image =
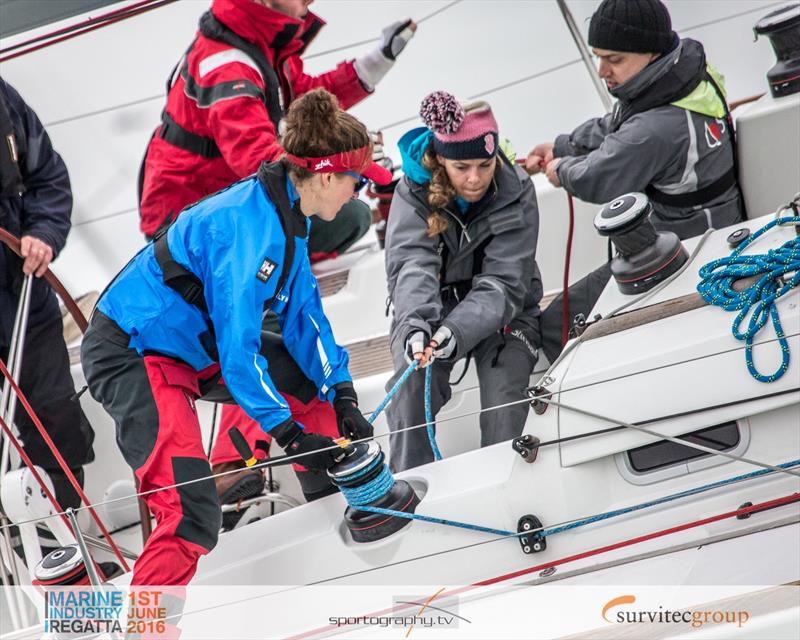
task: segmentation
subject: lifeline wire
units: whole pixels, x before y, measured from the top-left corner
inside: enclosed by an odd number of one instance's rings
[[[94,503],[94,506],[103,506],[134,499],[164,490],[171,489],[236,473],[241,470],[234,469],[229,471],[222,472],[205,477],[174,484],[142,492]],[[625,429],[624,423],[616,426],[543,442],[539,444],[540,448],[597,435],[602,435],[611,431]],[[440,423],[456,420],[467,416],[480,414],[524,403],[529,403],[533,400],[527,397],[519,400],[479,409],[455,416],[438,419]],[[252,468],[269,468],[301,459],[304,454],[292,456],[279,456],[253,466]],[[32,518],[15,524],[23,524],[40,522],[51,518],[65,515],[64,511],[44,517]],[[428,423],[425,422],[394,431],[395,434],[418,429],[425,427]],[[376,439],[390,437],[390,433],[375,436],[371,439]],[[691,443],[680,441],[687,446],[695,446]],[[538,396],[535,400],[545,400],[543,396]],[[726,457],[738,460],[736,456],[730,455]],[[7,527],[7,525],[0,525],[0,530]],[[76,512],[87,508],[79,507]],[[362,442],[370,439],[363,439],[355,442]],[[786,393],[796,391],[795,389],[786,391]],[[651,431],[654,435],[661,436]],[[784,470],[783,473],[791,473]]]
[[[776,303],[779,298],[798,286],[800,279],[800,236],[790,239],[777,249],[770,249],[766,254],[742,255],[743,251],[773,227],[788,224],[800,224],[800,216],[795,215],[772,220],[749,237],[728,256],[709,262],[700,269],[701,280],[696,289],[707,303],[718,306],[727,311],[739,311],[733,322],[732,331],[734,338],[745,342],[745,360],[749,373],[759,382],[770,383],[782,377],[789,367],[790,353],[788,342],[784,333]],[[782,362],[773,373],[767,375],[760,372],[753,362],[753,341],[770,318],[779,341]],[[739,292],[733,286],[740,278],[759,277],[755,283]],[[741,324],[749,317],[747,328],[742,331]]]
[[[380,41],[380,37],[375,37],[350,43],[304,56],[304,60],[312,59],[336,52],[349,49],[353,47]],[[413,21],[418,25],[421,24],[460,3],[463,0],[454,0],[448,4],[435,10],[422,18]]]
[[[95,111],[83,113],[45,123],[46,128],[132,106],[165,98],[162,92],[156,95],[100,109]],[[523,78],[490,89],[467,97],[472,100],[520,83],[561,69],[581,62],[580,57]],[[679,31],[683,32],[711,25],[716,26],[724,22],[758,11],[763,11],[773,6],[777,6],[784,3],[777,2],[745,11],[721,17],[715,17],[713,21],[701,23],[685,27]],[[453,6],[457,3],[453,2],[416,21],[418,25]],[[400,121],[388,124],[378,129],[384,130],[415,120],[419,117],[415,115]],[[378,39],[372,39],[365,41],[360,41],[340,46],[335,50],[343,50],[357,45],[375,41]],[[305,56],[305,60],[331,52],[334,50],[329,50]]]
[[[537,535],[546,536],[654,506],[746,479],[774,472],[782,472],[800,476],[799,472],[789,469],[800,463],[796,460],[776,466],[720,451],[673,437],[657,433],[642,427],[615,420],[542,397],[542,401],[575,411],[630,428],[715,455],[719,455],[758,466],[763,469],[726,480],[720,481],[629,507],[595,515],[556,527],[541,530]],[[478,531],[500,536],[514,536],[519,534],[505,530],[391,509],[369,506],[373,502],[388,494],[394,484],[394,480],[382,458],[378,458],[364,470],[342,479],[349,483],[367,474],[381,464],[383,468],[379,475],[357,488],[341,487],[344,497],[351,506],[362,511]],[[370,422],[374,421],[389,399],[394,396],[416,367],[417,361],[411,363],[403,375],[392,388],[389,394],[370,418]],[[425,408],[430,439],[432,419],[429,404],[429,384],[430,366],[426,378]],[[435,448],[435,438],[431,438],[431,444]],[[536,532],[531,530],[526,533]]]

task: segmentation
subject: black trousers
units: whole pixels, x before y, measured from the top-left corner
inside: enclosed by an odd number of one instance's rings
[[[25,339],[19,385],[37,415],[67,464],[82,482],[82,466],[94,460],[93,442],[94,433],[75,395],[75,388],[71,377],[68,353],[62,334],[61,316],[57,314],[43,322],[29,326]],[[14,420],[26,453],[34,463],[46,470],[54,482],[57,497],[62,507],[78,506],[80,500],[62,472],[56,460],[25,409],[18,399]],[[0,345],[0,358],[7,362],[9,345]]]
[[[569,287],[568,291],[569,301],[569,313],[568,322],[571,329],[575,315],[583,314],[587,321],[591,320],[590,313],[603,291],[611,276],[610,262],[603,265]],[[542,336],[542,348],[550,363],[556,359],[562,350],[562,320],[564,301],[562,293],[555,298],[542,313],[540,320]]]

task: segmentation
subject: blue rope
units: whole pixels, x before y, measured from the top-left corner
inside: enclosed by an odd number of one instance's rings
[[[468,523],[418,514],[399,511],[368,506],[359,506],[359,510],[385,515],[402,517],[408,519],[417,520],[478,531],[505,537],[510,536],[517,536],[517,533],[500,529],[496,529]]]
[[[518,537],[521,533],[447,519],[370,506],[388,494],[396,483],[382,457],[377,457],[368,466],[350,475],[339,478],[342,483],[350,483],[375,470],[378,464],[383,466],[377,476],[361,486],[352,487],[340,486],[341,491],[349,505],[361,511],[416,520],[482,532],[504,537]],[[680,492],[628,507],[598,514],[572,522],[535,532],[538,536],[545,537],[622,515],[701,493],[737,482],[758,477],[775,472],[771,469],[760,469],[755,471]],[[418,367],[418,361],[413,361],[408,367],[370,417],[368,422],[372,423],[396,394],[402,385]],[[441,458],[433,433],[430,401],[430,392],[431,370],[429,365],[426,372],[425,387],[425,410],[429,439],[437,460]],[[800,464],[800,459],[776,465],[782,469],[790,468]],[[750,238],[750,242],[776,223],[781,221],[773,221],[757,232]],[[800,217],[782,220],[799,221]],[[712,268],[712,262],[702,268]]]
[[[379,475],[369,482],[361,486],[355,487],[340,486],[340,489],[348,504],[363,511],[362,507],[378,500],[388,494],[394,486],[395,481],[388,467],[385,463],[381,463],[383,467]],[[346,481],[351,481],[356,479],[375,469],[381,458],[379,457],[370,465],[365,469],[344,479]]]
[[[433,362],[426,369],[425,373],[424,396],[424,404],[427,433],[429,441],[435,460],[441,460],[442,457],[436,441],[431,405],[431,386],[432,370]]]
[[[800,215],[772,220],[749,237],[728,256],[708,263],[701,268],[699,274],[702,279],[696,289],[707,303],[718,306],[727,311],[739,311],[733,323],[732,331],[734,338],[746,342],[745,358],[748,371],[759,382],[772,382],[783,376],[788,369],[790,358],[789,346],[783,330],[776,304],[777,299],[798,285],[800,281],[800,237],[796,237],[784,243],[780,248],[769,250],[766,254],[752,255],[741,255],[744,249],[776,225],[800,223]],[[778,338],[781,352],[781,363],[772,374],[766,375],[758,371],[753,360],[753,343],[756,335],[770,318]],[[755,283],[742,291],[734,291],[733,284],[739,278],[760,276]],[[749,314],[747,328],[743,331],[740,327]],[[784,283],[783,276],[792,272],[793,276]]]
[[[363,507],[382,498],[390,492],[395,483],[393,476],[384,462],[383,467],[377,476],[365,484],[356,487],[340,486],[341,491],[349,505],[365,510]],[[433,420],[431,412],[430,392],[431,380],[431,370],[430,366],[426,368],[424,402],[429,440],[436,460],[441,460],[441,455],[435,440],[435,434],[432,426]],[[383,400],[371,415],[368,421],[373,424],[375,420],[396,394],[399,389],[418,367],[418,361],[413,361],[407,368]],[[358,479],[372,472],[383,458],[376,458],[373,462],[363,469],[350,475],[337,478],[340,482],[349,484]]]
[[[418,366],[418,361],[414,360],[408,366],[404,373],[397,381],[380,404],[372,413],[368,420],[372,425],[383,410],[394,397],[400,388],[410,376]]]
[[[428,438],[436,461],[442,459],[440,451],[436,442],[431,407],[431,364],[425,370],[424,401],[425,416]],[[401,377],[397,381],[376,409],[372,413],[368,420],[372,424],[393,398],[402,386],[419,365],[419,361],[413,360],[408,366]]]
[[[755,471],[687,490],[650,501],[577,520],[573,522],[532,533],[542,537],[546,537],[569,530],[647,508],[682,498],[701,493],[733,483],[758,477],[775,472],[770,469],[760,469]],[[456,527],[489,533],[500,536],[517,537],[520,533],[423,515],[367,506],[359,506],[359,510]],[[780,469],[785,469],[800,465],[800,459],[776,465]]]

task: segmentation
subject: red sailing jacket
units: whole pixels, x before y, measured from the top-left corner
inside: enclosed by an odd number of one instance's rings
[[[202,155],[174,145],[163,138],[164,124],[157,128],[146,153],[140,210],[142,231],[149,236],[188,205],[255,172],[262,160],[273,161],[283,152],[264,102],[264,95],[271,95],[254,59],[228,44],[208,38],[198,31],[194,42],[184,59],[180,62],[167,98],[165,117],[200,140],[205,138],[214,150]],[[279,82],[281,107],[285,110],[293,99],[315,88],[322,87],[336,95],[343,109],[349,108],[369,95],[354,70],[352,61],[342,62],[333,70],[318,76],[305,74],[301,55],[325,22],[310,12],[304,19],[297,20],[250,0],[214,0],[211,11],[216,19],[233,32],[262,51],[275,71]]]

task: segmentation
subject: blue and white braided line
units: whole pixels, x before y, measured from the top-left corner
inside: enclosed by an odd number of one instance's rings
[[[349,505],[353,507],[361,507],[381,499],[390,492],[395,483],[393,476],[384,462],[382,456],[379,456],[367,467],[351,475],[337,480],[348,482],[358,479],[375,469],[378,464],[384,466],[378,476],[362,486],[352,487],[340,486],[341,491]]]
[[[408,366],[404,373],[397,381],[368,419],[369,424],[373,424],[376,419],[388,404],[394,397],[400,388],[410,376],[418,366],[419,362],[414,359]]]
[[[433,362],[426,369],[425,373],[424,392],[424,407],[427,433],[429,441],[435,460],[441,460],[442,457],[436,441],[433,420],[431,405],[431,386],[432,370]]]
[[[704,300],[727,311],[739,311],[733,323],[732,331],[734,338],[746,342],[745,357],[748,370],[755,379],[761,382],[772,382],[784,375],[788,368],[790,359],[789,345],[784,333],[775,301],[800,284],[800,237],[793,238],[777,249],[771,249],[766,254],[752,255],[741,255],[746,248],[769,230],[778,225],[800,223],[800,216],[790,216],[772,220],[748,238],[728,256],[708,263],[700,269],[699,274],[702,279],[696,288]],[[753,360],[753,344],[756,334],[762,329],[770,318],[780,343],[781,363],[772,374],[765,375],[758,371]],[[739,278],[758,277],[756,282],[742,291],[736,291],[732,286]],[[743,331],[740,327],[749,314],[747,328]],[[785,276],[793,271],[794,275],[786,280]]]

